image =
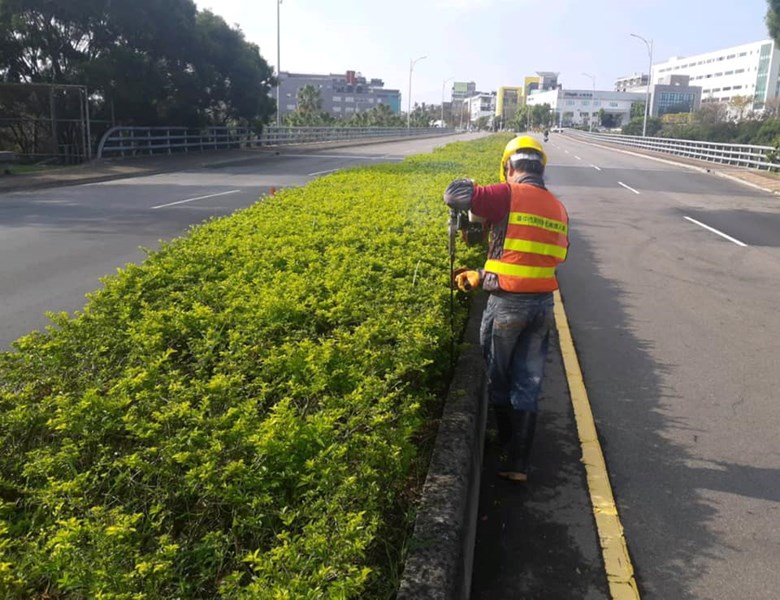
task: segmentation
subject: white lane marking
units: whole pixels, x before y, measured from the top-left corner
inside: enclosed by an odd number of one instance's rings
[[[570,151],[569,150],[565,150],[566,155],[567,154],[570,154]]]
[[[582,158],[576,155],[574,155],[575,159],[580,160],[582,160]]]
[[[227,195],[236,193],[242,191],[239,189],[218,193],[197,197],[169,203],[152,207],[152,209],[157,209],[171,206],[186,203],[209,198]]]
[[[633,188],[629,186],[624,183],[619,181],[618,184],[626,189],[627,189],[636,194],[640,194],[640,192]]]
[[[685,219],[710,231],[738,245],[742,247],[747,247],[747,244],[720,231],[696,220],[687,216],[684,216]]]
[[[593,168],[599,171],[603,170],[599,167],[595,165],[591,165]]]
[[[325,174],[338,171],[339,169],[335,168],[333,169],[325,170],[312,173],[310,173],[306,176],[316,176]]]

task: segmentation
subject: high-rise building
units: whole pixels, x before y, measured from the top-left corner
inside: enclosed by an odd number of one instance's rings
[[[470,123],[477,124],[481,118],[486,118],[490,121],[487,125],[492,125],[492,120],[494,116],[496,108],[496,92],[477,92],[461,102],[465,105],[467,116]]]
[[[557,89],[561,87],[558,83],[558,73],[552,72],[536,72],[536,75],[530,76],[526,76],[524,80],[522,104],[526,104],[529,96],[535,93]]]
[[[635,73],[629,76],[623,77],[616,80],[615,85],[615,91],[624,92],[646,92],[649,79],[648,74],[640,73]]]
[[[702,87],[702,103],[717,102],[728,102],[736,96],[747,96],[752,102],[752,110],[759,111],[763,109],[767,101],[775,99],[780,95],[780,52],[773,40],[765,40],[687,57],[674,57],[665,62],[653,64],[651,81],[656,84],[660,77],[668,75],[687,75],[692,85]]]
[[[342,74],[330,74],[326,75],[280,72],[280,110],[282,117],[296,109],[298,91],[306,85],[312,85],[319,90],[322,101],[322,111],[338,118],[348,118],[357,113],[365,112],[381,104],[387,104],[394,113],[400,113],[401,99],[400,91],[396,89],[385,89],[383,80],[375,78],[368,79],[355,71],[349,70]],[[271,94],[276,98],[275,87]]]
[[[476,83],[472,81],[470,82],[454,82],[451,91],[451,103],[459,103],[472,96],[476,93]]]
[[[657,117],[667,114],[690,113],[695,111],[700,107],[702,88],[698,86],[690,86],[690,77],[685,75],[666,75],[659,78],[657,83],[652,86],[651,92],[650,115]]]
[[[522,104],[523,94],[523,86],[503,86],[498,88],[496,99],[495,116],[499,127],[507,127],[509,123],[513,120],[519,108]]]

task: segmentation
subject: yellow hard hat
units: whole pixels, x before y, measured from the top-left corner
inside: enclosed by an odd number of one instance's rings
[[[527,136],[519,136],[514,138],[507,143],[502,156],[500,168],[500,181],[505,183],[505,169],[507,161],[514,154],[524,149],[534,151],[540,155],[542,164],[546,166],[547,162],[547,157],[540,142],[534,138],[526,135]]]

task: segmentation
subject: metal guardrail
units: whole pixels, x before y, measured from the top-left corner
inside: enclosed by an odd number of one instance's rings
[[[576,135],[615,144],[651,150],[713,162],[747,168],[760,169],[772,171],[780,169],[780,150],[770,146],[721,143],[680,139],[633,136],[616,134],[577,132]]]
[[[211,150],[244,148],[301,143],[313,143],[331,141],[379,138],[402,138],[426,135],[448,135],[455,132],[451,128],[391,128],[369,127],[284,127],[268,126],[258,135],[248,128],[212,127],[202,130],[179,127],[115,127],[106,132],[100,142],[97,153],[97,159],[113,156],[130,156]]]

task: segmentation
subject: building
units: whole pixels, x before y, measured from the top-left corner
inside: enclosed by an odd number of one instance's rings
[[[312,85],[320,91],[323,111],[337,118],[348,118],[357,113],[365,112],[381,104],[387,104],[394,113],[399,113],[401,108],[401,95],[398,89],[385,89],[383,80],[374,78],[369,79],[354,71],[347,71],[343,74],[330,74],[326,75],[294,73],[282,71],[280,75],[280,110],[282,118],[297,108],[297,92],[306,85]],[[275,87],[271,96],[276,97]]]
[[[481,118],[486,118],[486,126],[492,126],[493,119],[495,114],[497,97],[496,92],[477,92],[472,96],[461,101],[461,110],[460,121],[462,127],[467,122],[472,125],[477,125]]]
[[[687,75],[693,85],[702,87],[702,103],[713,102],[728,102],[736,96],[746,96],[752,100],[752,110],[761,111],[767,102],[777,98],[780,92],[780,82],[777,77],[780,70],[780,53],[771,39],[756,42],[688,57],[674,57],[665,62],[654,64],[652,70],[652,81],[667,75]]]
[[[524,93],[524,98],[526,98],[532,94],[541,91],[547,91],[557,89],[560,87],[558,83],[558,73],[541,71],[543,72],[536,72],[536,75],[525,77],[523,89]]]
[[[547,91],[538,91],[527,97],[526,102],[529,106],[549,104],[555,116],[555,122],[562,126],[589,126],[593,119],[593,125],[608,128],[616,128],[628,123],[630,119],[631,107],[635,102],[645,102],[645,94],[641,93],[609,91],[569,89],[555,89]],[[603,122],[600,117],[602,109],[604,118]]]
[[[660,117],[666,114],[685,113],[693,112],[699,109],[702,97],[702,88],[698,86],[690,86],[690,77],[685,75],[666,75],[659,78],[657,83],[653,85],[651,91],[650,114],[655,117]]]
[[[472,81],[470,82],[454,82],[451,89],[451,101],[453,104],[459,103],[468,98],[476,94],[476,83]]]
[[[639,92],[646,93],[650,75],[642,73],[643,74],[634,73],[632,75],[620,78],[615,83],[615,91],[622,92]]]
[[[516,115],[519,107],[522,106],[523,98],[523,87],[503,86],[499,88],[496,96],[495,117],[498,127],[506,127],[512,122]]]

